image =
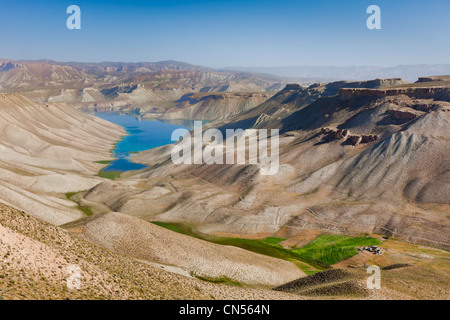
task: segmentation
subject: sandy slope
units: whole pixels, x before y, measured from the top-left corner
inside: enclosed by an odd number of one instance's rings
[[[5,299],[297,299],[301,297],[264,290],[213,284],[171,273],[102,248],[82,240],[65,230],[41,221],[0,203],[0,283],[0,298]],[[71,274],[68,268],[75,265],[81,269],[81,289],[68,289],[67,282]]]
[[[111,213],[102,214],[71,223],[65,226],[71,230],[81,234],[86,239],[110,250],[131,256],[163,264],[179,267],[195,275],[210,278],[217,279],[225,277],[238,282],[255,285],[275,286],[303,276],[305,275],[299,268],[292,263],[286,261],[257,254],[235,247],[214,244],[177,233],[124,214],[111,212]]]
[[[2,95],[0,99],[0,130],[3,136],[0,146],[0,171],[3,175],[0,184],[0,201],[9,204],[41,219],[57,225],[62,224],[81,218],[81,212],[73,208],[74,203],[61,198],[61,193],[89,189],[98,184],[105,185],[104,179],[93,177],[102,166],[94,161],[109,159],[111,145],[124,133],[121,128],[98,118],[83,114],[67,104],[41,104],[35,103],[19,95]],[[131,217],[113,213],[106,215],[98,215],[88,222],[86,235],[88,239],[114,251],[155,262],[176,266],[198,275],[213,278],[227,277],[239,282],[262,285],[277,285],[304,275],[296,266],[288,262],[253,254],[237,248],[228,248],[183,236]],[[26,265],[33,274],[47,264],[41,255],[36,255],[40,250],[40,245],[30,242],[22,255],[17,257],[17,263],[21,268],[27,259],[31,265]],[[49,250],[46,254],[58,264],[58,253]],[[5,240],[12,241],[13,235],[7,230],[2,230]],[[164,188],[154,190],[154,198],[164,194]],[[112,188],[102,192],[111,195],[116,191]],[[119,190],[118,196],[127,195]],[[17,241],[28,242],[26,238]]]
[[[0,200],[26,211],[54,224],[61,224],[81,217],[81,212],[70,207],[74,204],[60,199],[54,193],[63,193],[88,189],[99,183],[101,179],[94,176],[102,166],[94,161],[112,159],[109,151],[124,132],[122,128],[95,117],[84,114],[65,103],[55,104],[41,104],[35,103],[20,95],[10,94],[0,96],[0,133],[2,138],[0,142]]]

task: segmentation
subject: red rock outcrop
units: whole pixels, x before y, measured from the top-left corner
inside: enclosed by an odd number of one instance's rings
[[[378,136],[376,135],[362,135],[361,138],[362,138],[361,142],[363,143],[367,143],[372,142],[378,140]]]
[[[416,118],[417,117],[416,114],[409,112],[405,111],[391,110],[386,111],[396,120],[401,121],[408,121]]]
[[[321,128],[321,129],[320,133],[326,136],[326,139],[329,141],[343,139],[349,141],[352,145],[357,146],[358,146],[362,143],[369,143],[378,140],[379,137],[376,135],[350,135],[350,134],[349,130],[345,129],[331,130],[333,129],[327,128]]]
[[[362,141],[362,136],[350,136],[349,135],[348,140],[351,144],[355,146],[359,146]]]

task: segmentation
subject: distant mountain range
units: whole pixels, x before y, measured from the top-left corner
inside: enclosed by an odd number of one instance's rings
[[[260,73],[270,74],[282,77],[295,78],[321,78],[337,80],[363,80],[379,78],[395,78],[400,77],[408,81],[412,82],[416,81],[418,77],[433,75],[441,75],[450,74],[450,64],[424,64],[420,65],[401,65],[390,67],[360,66],[339,67],[333,66],[292,66],[270,67],[229,67],[221,69],[228,71],[234,71]]]
[[[98,87],[128,84],[144,83],[153,88],[166,89],[185,89],[190,92],[195,91],[205,92],[212,91],[218,92],[229,91],[257,92],[278,91],[285,85],[288,80],[278,76],[240,72],[220,71],[200,66],[191,65],[183,62],[171,61],[130,63],[118,62],[85,63],[81,62],[59,62],[48,60],[37,60],[33,61],[0,59],[0,91],[16,90],[27,91],[38,89],[59,88],[72,88],[80,89],[93,86]]]

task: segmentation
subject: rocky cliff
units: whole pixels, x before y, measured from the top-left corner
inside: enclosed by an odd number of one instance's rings
[[[391,96],[404,95],[412,98],[421,99],[435,99],[443,101],[450,101],[448,99],[450,96],[450,88],[446,86],[441,87],[437,86],[435,87],[428,87],[424,88],[418,87],[406,88],[384,89],[372,89],[350,88],[345,88],[339,89],[339,94],[343,96],[352,95],[356,95],[374,97]]]

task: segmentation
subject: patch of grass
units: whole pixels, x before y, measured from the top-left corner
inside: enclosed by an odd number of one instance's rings
[[[288,239],[276,237],[268,237],[262,240],[264,243],[271,244],[279,244],[279,243],[284,241]]]
[[[79,205],[78,204],[77,209],[81,211],[87,216],[92,216],[94,214],[91,208],[85,205]]]
[[[65,194],[65,196],[68,200],[72,200],[70,199],[78,192],[69,192]]]
[[[73,201],[77,203],[77,209],[83,212],[86,216],[90,216],[94,214],[94,213],[90,207],[85,205],[80,204],[78,201],[72,200],[72,197],[78,193],[79,192],[69,192],[65,194],[65,196],[68,200]]]
[[[265,239],[259,240],[240,238],[228,238],[204,234],[194,231],[193,227],[189,225],[181,223],[152,222],[155,224],[173,231],[200,239],[218,244],[238,247],[250,251],[261,254],[302,264],[307,264],[308,268],[313,267],[316,269],[321,270],[328,268],[328,265],[309,260],[298,255],[291,250],[281,247],[278,243],[286,239],[271,237]],[[299,268],[303,268],[299,264]]]
[[[108,179],[113,180],[115,180],[119,178],[121,174],[121,172],[117,171],[102,171],[101,169],[97,175],[97,176]]]
[[[229,238],[203,234],[195,231],[193,227],[186,224],[178,223],[152,222],[155,224],[173,231],[204,240],[218,244],[237,247],[257,253],[293,262],[303,271],[308,275],[330,268],[330,266],[338,262],[352,257],[357,254],[355,247],[373,245],[378,245],[381,243],[378,239],[370,237],[354,237],[342,235],[321,235],[308,244],[300,248],[285,248],[278,244],[285,240],[284,238],[270,237],[259,240],[240,238]]]
[[[323,271],[321,270],[314,270],[301,268],[301,269],[307,276]]]
[[[194,234],[192,227],[186,224],[176,223],[156,222],[151,222],[154,224],[178,233],[201,239],[204,239],[195,233]]]
[[[357,254],[355,247],[373,245],[378,245],[381,243],[378,239],[369,237],[353,237],[341,235],[321,235],[311,242],[301,248],[291,250],[305,259],[318,261],[327,265],[331,265],[343,260],[350,258]]]
[[[298,260],[292,259],[285,259],[289,261],[290,261],[296,265],[299,268],[307,275],[310,275],[319,272],[324,270],[315,268],[309,264],[303,262]]]
[[[106,165],[112,162],[112,160],[107,160],[103,161],[94,161],[97,163]]]
[[[226,277],[215,278],[211,278],[202,276],[198,276],[198,275],[193,274],[191,275],[200,280],[218,284],[223,284],[235,286],[242,286],[242,284],[241,283],[230,279]]]

